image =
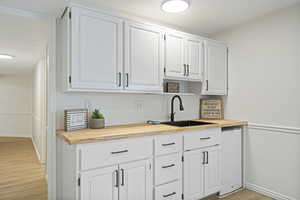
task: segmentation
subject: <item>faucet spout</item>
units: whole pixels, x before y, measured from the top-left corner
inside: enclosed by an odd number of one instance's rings
[[[175,95],[175,97],[174,95],[171,101],[171,120],[173,123],[175,114],[174,109],[174,101],[177,97],[178,99],[180,104],[179,107],[180,111],[183,111],[184,109],[181,97],[179,95]]]

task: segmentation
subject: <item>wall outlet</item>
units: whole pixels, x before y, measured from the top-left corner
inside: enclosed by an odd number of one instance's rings
[[[143,107],[144,101],[142,100],[137,100],[135,103],[136,108],[137,112],[142,112],[143,111]]]

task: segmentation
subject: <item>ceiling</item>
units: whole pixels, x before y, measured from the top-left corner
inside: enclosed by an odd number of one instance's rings
[[[0,60],[0,74],[5,74],[26,73],[31,72],[33,68],[42,55],[47,43],[47,25],[44,21],[37,19],[30,18],[26,18],[19,16],[3,14],[0,14],[0,54],[6,54],[15,56],[15,59],[11,60]]]
[[[266,14],[273,11],[289,6],[300,1],[298,0],[191,0],[191,7],[183,13],[177,14],[169,14],[165,13],[160,10],[160,4],[162,0],[73,0],[73,2],[85,5],[107,9],[112,9],[133,15],[146,18],[151,21],[158,22],[172,26],[184,31],[188,31],[192,33],[205,33],[209,34],[217,32],[227,28]],[[24,1],[16,0],[1,0],[0,5],[9,7],[49,13],[58,16],[62,11],[68,0],[28,0]]]

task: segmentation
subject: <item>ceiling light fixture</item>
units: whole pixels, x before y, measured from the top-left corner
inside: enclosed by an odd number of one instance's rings
[[[166,12],[173,13],[183,12],[184,11],[189,7],[190,3],[188,0],[164,0],[161,5],[161,9]]]
[[[14,59],[14,56],[4,54],[0,54],[0,59],[10,60]]]

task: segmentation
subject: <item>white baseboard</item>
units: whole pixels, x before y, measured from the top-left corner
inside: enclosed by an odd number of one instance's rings
[[[27,133],[29,134],[19,133],[21,134],[11,133],[7,133],[7,132],[4,134],[0,134],[0,137],[5,137],[20,138],[31,138],[31,134]]]
[[[33,138],[32,137],[32,142],[37,156],[39,161],[41,164],[45,164],[45,161],[41,159],[41,157],[37,147]]]
[[[260,186],[250,183],[246,183],[245,188],[247,188],[248,189],[264,195],[272,198],[278,200],[296,200],[296,198],[290,197],[276,192]]]

